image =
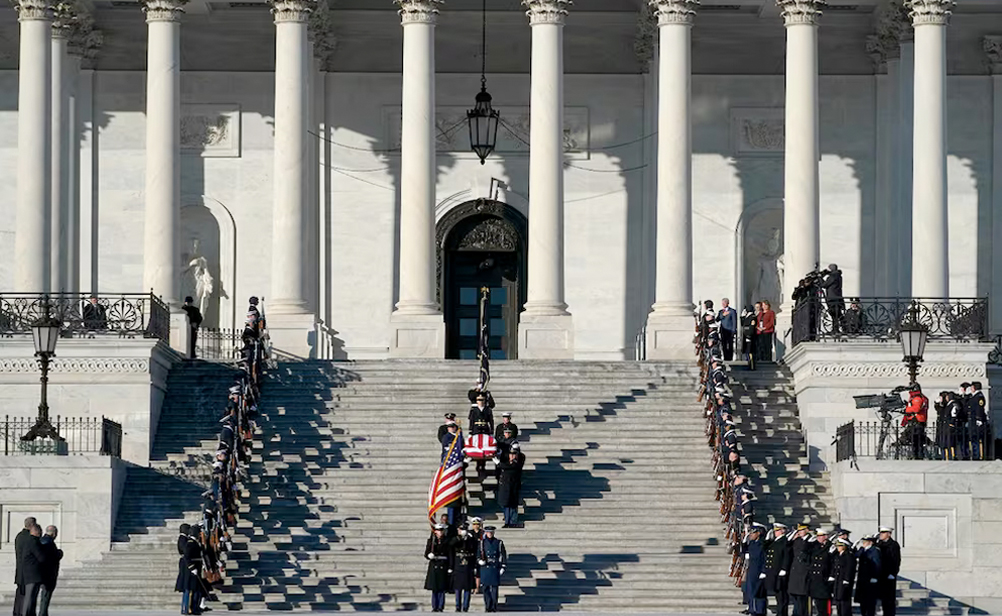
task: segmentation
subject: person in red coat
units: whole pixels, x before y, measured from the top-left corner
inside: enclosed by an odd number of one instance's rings
[[[922,392],[919,384],[913,383],[910,388],[910,398],[900,425],[904,428],[905,438],[911,443],[912,459],[923,459],[926,439],[926,428],[928,417],[929,400]]]
[[[773,339],[775,334],[776,316],[768,300],[762,300],[762,311],[759,315],[756,331],[756,341],[759,361],[770,362],[772,358]]]

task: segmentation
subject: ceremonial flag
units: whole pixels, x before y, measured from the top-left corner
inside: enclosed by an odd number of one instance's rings
[[[465,492],[465,479],[463,471],[463,441],[458,433],[453,439],[444,455],[440,466],[430,486],[428,512],[429,518],[433,520],[436,513],[439,509],[459,500]]]
[[[496,445],[494,437],[488,434],[478,434],[467,437],[464,449],[464,454],[468,457],[478,460],[492,458],[496,452]]]
[[[480,366],[478,382],[481,390],[486,390],[490,379],[489,356],[490,352],[489,345],[489,323],[486,312],[486,308],[490,293],[489,288],[484,287],[481,289],[480,314],[479,318],[480,324],[480,330],[478,340],[478,355],[480,362]]]

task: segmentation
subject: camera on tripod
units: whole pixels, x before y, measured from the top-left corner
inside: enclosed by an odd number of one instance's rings
[[[888,394],[869,394],[853,396],[857,409],[863,409],[870,408],[877,409],[880,414],[886,413],[903,412],[907,405],[905,401],[901,398],[899,394],[908,390],[908,386],[900,386],[895,388]]]

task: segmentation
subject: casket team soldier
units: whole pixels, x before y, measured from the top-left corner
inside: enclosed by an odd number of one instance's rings
[[[470,434],[474,435],[485,434],[494,436],[494,427],[493,414],[491,408],[488,404],[488,399],[489,393],[485,392],[477,392],[475,395],[475,400],[470,409],[469,416],[469,422]],[[478,475],[483,475],[486,470],[486,459],[478,459],[476,465]]]
[[[512,420],[512,412],[508,411],[502,412],[502,423],[498,424],[495,429],[495,439],[500,440],[505,437],[505,430],[509,431],[512,439],[517,439],[519,432],[517,425]]]

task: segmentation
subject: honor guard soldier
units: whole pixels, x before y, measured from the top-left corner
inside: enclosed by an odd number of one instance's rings
[[[497,442],[505,438],[504,431],[505,433],[506,427],[511,433],[511,439],[517,439],[519,432],[518,426],[511,421],[512,416],[512,412],[508,411],[502,412],[502,423],[496,426],[494,435]]]
[[[810,571],[811,551],[813,544],[808,538],[808,527],[802,524],[797,526],[796,532],[791,543],[791,563],[789,575],[789,592],[793,605],[793,616],[810,616],[808,597],[809,591],[808,580]]]
[[[832,599],[838,616],[852,616],[852,601],[856,570],[856,555],[848,538],[840,537],[834,541],[837,551],[833,556],[832,578],[834,578],[832,592]]]
[[[971,460],[987,460],[988,448],[988,440],[990,433],[986,399],[982,389],[982,384],[978,381],[973,381],[969,389],[971,393],[968,405],[968,417],[970,437]]]
[[[879,535],[876,545],[880,553],[882,568],[879,587],[879,596],[884,616],[894,616],[896,612],[896,600],[897,576],[900,570],[901,558],[901,552],[900,545],[892,538],[893,528],[882,525],[879,529]]]
[[[507,555],[503,541],[494,536],[495,526],[486,526],[484,530],[484,536],[480,543],[478,561],[480,569],[480,586],[484,595],[486,612],[497,612],[498,602],[498,589],[507,564]]]
[[[950,460],[966,460],[968,456],[968,441],[966,437],[967,417],[966,407],[959,395],[952,392],[946,392],[946,416],[948,435],[946,457]]]
[[[832,596],[832,555],[829,551],[828,539],[829,531],[822,529],[816,529],[816,540],[811,550],[809,581],[809,595],[812,600],[814,613],[820,615],[830,615],[830,604]]]
[[[860,606],[860,616],[875,616],[876,610],[876,604],[880,594],[880,579],[882,575],[882,564],[880,551],[875,544],[875,536],[867,535],[861,539],[862,544],[858,556],[857,579],[855,594],[856,601]]]
[[[761,524],[752,524],[748,531],[748,539],[745,549],[745,560],[746,566],[744,586],[744,592],[747,602],[750,616],[766,616],[766,593],[765,582],[767,578],[766,567],[766,551],[762,539],[766,527]]]
[[[504,459],[507,455],[512,447],[518,445],[514,432],[518,429],[511,425],[499,425],[497,429],[502,435],[495,439],[497,459]]]
[[[446,525],[442,524],[436,524],[431,535],[426,543],[425,554],[428,564],[424,588],[432,592],[432,612],[444,612],[445,594],[450,589],[449,568],[449,543],[445,536]]]
[[[468,530],[464,525],[458,529],[457,535],[450,540],[449,572],[451,579],[451,588],[455,592],[456,612],[469,612],[471,593],[476,589],[478,573],[477,561],[478,541]]]
[[[441,443],[444,435],[448,433],[448,426],[449,422],[456,423],[456,413],[445,413],[444,418],[445,418],[443,424],[438,427],[437,436],[437,441]]]
[[[766,577],[764,581],[766,595],[775,597],[775,615],[780,616],[788,616],[789,612],[788,575],[792,559],[792,553],[786,525],[777,522],[773,524],[772,537],[766,542],[765,569]]]
[[[470,527],[471,525],[470,534],[477,540],[478,544],[483,537],[482,523],[484,521],[479,517],[474,517],[470,519]]]
[[[474,435],[485,434],[493,436],[494,432],[494,423],[491,407],[488,403],[490,392],[476,392],[474,404],[471,406],[469,414],[469,424],[470,434]],[[486,468],[486,459],[478,459],[476,465],[478,475],[484,475]]]

